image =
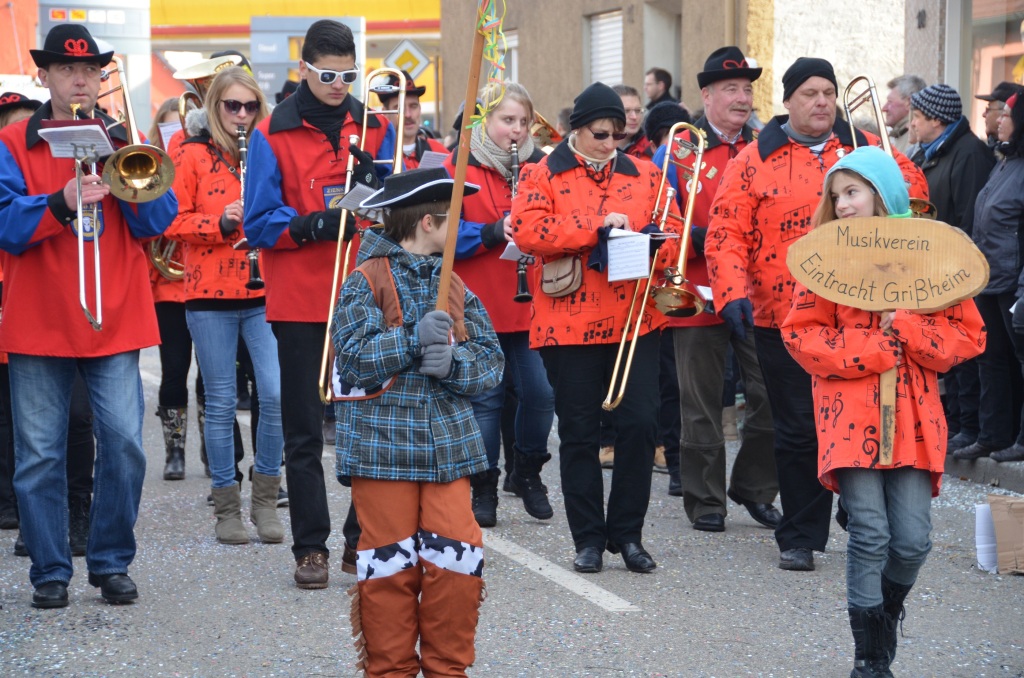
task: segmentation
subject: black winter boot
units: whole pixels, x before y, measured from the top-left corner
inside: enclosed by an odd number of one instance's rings
[[[887,621],[886,634],[886,647],[889,659],[889,666],[894,660],[898,644],[897,629],[902,633],[902,622],[906,615],[905,608],[903,604],[913,585],[904,585],[893,582],[883,575],[881,579],[883,599],[883,610]]]
[[[551,454],[540,456],[523,454],[516,449],[514,460],[514,468],[512,473],[509,477],[511,486],[518,491],[518,495],[522,497],[524,508],[529,515],[539,520],[546,520],[553,517],[553,510],[548,500],[547,489],[541,480],[540,473],[544,464],[551,459]]]
[[[890,658],[886,649],[888,623],[882,605],[870,608],[848,608],[851,628],[855,643],[855,660],[854,667],[850,674],[850,678],[894,678],[889,668]]]
[[[87,494],[83,495],[73,494],[68,497],[69,519],[69,545],[72,556],[85,556],[86,554],[90,525],[91,496]]]
[[[666,449],[665,455],[668,469],[669,479],[667,494],[670,496],[681,497],[683,494],[681,482],[681,468],[680,461],[681,455],[678,445],[673,453],[670,449]]]
[[[207,478],[212,478],[211,474],[206,450],[205,437],[205,423],[206,417],[205,398],[200,398],[197,393],[197,416],[200,439],[200,459],[203,465],[205,474]],[[212,507],[212,499],[210,504]]]
[[[182,480],[185,476],[185,453],[187,418],[187,409],[158,406],[157,413],[161,421],[166,454],[163,480]]]
[[[492,527],[496,525],[496,514],[498,502],[497,486],[500,471],[496,467],[470,476],[472,491],[472,507],[475,519],[480,527]]]

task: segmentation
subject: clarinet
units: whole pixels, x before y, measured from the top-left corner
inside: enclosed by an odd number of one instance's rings
[[[518,259],[516,272],[517,276],[517,289],[514,298],[514,302],[524,303],[528,303],[532,301],[533,297],[529,290],[527,274],[527,267],[533,257],[523,256]],[[513,199],[516,196],[518,187],[518,177],[520,169],[520,164],[517,144],[513,141],[510,147],[511,163],[511,171],[510,186]]]
[[[256,291],[264,288],[265,284],[261,277],[259,266],[259,249],[250,247],[246,252],[246,257],[249,269],[249,278],[245,285],[246,289]],[[244,207],[244,196],[247,153],[247,131],[245,125],[238,125],[237,130],[238,146],[240,162],[239,169],[240,190],[241,200]],[[242,241],[237,244],[241,245]]]

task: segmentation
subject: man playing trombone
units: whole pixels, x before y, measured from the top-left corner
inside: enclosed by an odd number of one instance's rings
[[[136,552],[134,530],[146,467],[142,443],[143,399],[138,350],[160,342],[142,239],[159,235],[177,214],[177,200],[169,188],[170,176],[158,177],[163,184],[146,202],[130,205],[115,196],[94,170],[87,173],[88,161],[54,157],[39,133],[45,120],[70,121],[75,117],[96,117],[108,126],[114,148],[124,147],[130,138],[130,109],[124,81],[126,126],[94,110],[103,78],[102,68],[112,60],[113,52],[102,53],[84,26],[64,23],[51,29],[41,50],[30,50],[43,85],[52,97],[29,119],[0,130],[0,257],[5,275],[0,350],[9,352],[16,462],[14,482],[22,517],[21,530],[31,559],[32,605],[43,609],[68,605],[67,587],[73,573],[68,541],[65,459],[69,398],[76,371],[84,378],[94,413],[94,429],[98,444],[91,526],[86,557],[90,582],[108,603],[135,601],[139,592],[126,572]],[[78,230],[88,212],[94,223],[84,248],[80,248]],[[96,321],[92,326],[79,308],[82,299],[92,300]],[[103,305],[100,280],[112,300]],[[102,243],[104,253],[95,270],[96,251]]]
[[[301,83],[296,93],[285,100],[253,130],[250,140],[243,227],[250,246],[261,248],[266,282],[266,315],[277,339],[281,379],[282,422],[297,586],[307,590],[327,587],[330,523],[321,457],[323,450],[323,406],[316,386],[329,315],[332,273],[339,237],[349,240],[356,234],[354,221],[341,225],[342,210],[337,207],[347,187],[347,168],[353,168],[352,181],[375,184],[375,177],[389,172],[389,165],[375,166],[374,158],[394,158],[395,130],[381,114],[366,114],[359,147],[350,144],[350,136],[359,136],[365,105],[348,92],[361,73],[355,61],[355,44],[350,28],[334,20],[321,20],[312,24],[305,36],[299,68]],[[348,161],[351,153],[356,160],[355,166]]]

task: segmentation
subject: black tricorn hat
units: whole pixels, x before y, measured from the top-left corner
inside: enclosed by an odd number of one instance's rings
[[[431,202],[450,201],[455,183],[444,168],[419,168],[386,177],[384,181],[384,187],[360,203],[360,207],[369,209],[405,207]],[[479,191],[479,186],[469,183],[464,183],[464,195],[471,195]]]
[[[106,66],[111,60],[114,54],[113,50],[102,54],[94,38],[84,26],[77,24],[60,24],[53,27],[47,35],[42,50],[30,50],[30,54],[38,67],[44,69],[55,63],[72,63],[76,62],[91,63],[97,63],[101,66]]]
[[[735,46],[726,46],[715,50],[707,59],[704,66],[704,70],[697,75],[699,87],[703,88],[718,81],[735,78],[744,78],[754,81],[760,77],[763,69],[759,67],[751,68],[740,49]]]
[[[19,93],[13,92],[5,92],[0,95],[0,116],[10,110],[18,108],[23,108],[35,111],[42,106],[42,102],[25,96]]]

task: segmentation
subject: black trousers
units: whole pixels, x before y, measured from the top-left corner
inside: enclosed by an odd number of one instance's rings
[[[187,377],[191,365],[192,353],[192,339],[186,323],[184,302],[158,302],[155,306],[161,341],[159,351],[161,366],[161,380],[158,399],[160,406],[171,408],[187,408],[188,400]]]
[[[607,542],[620,543],[640,542],[650,496],[654,449],[658,432],[660,332],[654,331],[638,339],[624,398],[615,411],[615,456],[607,513],[604,508],[603,476],[598,456],[602,404],[608,389],[619,344],[555,346],[540,349],[549,380],[553,385],[560,443],[560,472],[568,522],[577,551],[588,546],[605,547]]]
[[[293,541],[292,550],[296,560],[314,551],[330,554],[326,544],[331,529],[322,462],[323,444],[322,422],[324,409],[318,393],[318,380],[326,323],[278,322],[271,323],[277,341],[281,380],[281,405],[287,487]]]
[[[85,382],[80,375],[76,375],[71,395],[68,426],[66,463],[68,495],[90,497],[93,490],[93,474],[95,458],[95,442],[92,425],[92,411]],[[15,462],[13,427],[10,418],[10,401],[11,395],[8,363],[1,363],[0,368],[0,511],[11,509],[17,510],[17,503],[12,484]]]
[[[754,327],[756,348],[771,408],[775,431],[774,446],[783,518],[775,534],[780,551],[803,547],[823,552],[827,544],[833,494],[818,481],[817,459],[818,455],[811,383],[811,378],[789,354],[778,329]]]
[[[1007,448],[1017,440],[1020,424],[1022,398],[1021,369],[1015,352],[1012,316],[1009,310],[1016,301],[1015,290],[998,294],[982,294],[975,297],[975,303],[988,331],[985,352],[976,358],[980,383],[978,443],[996,450]]]

